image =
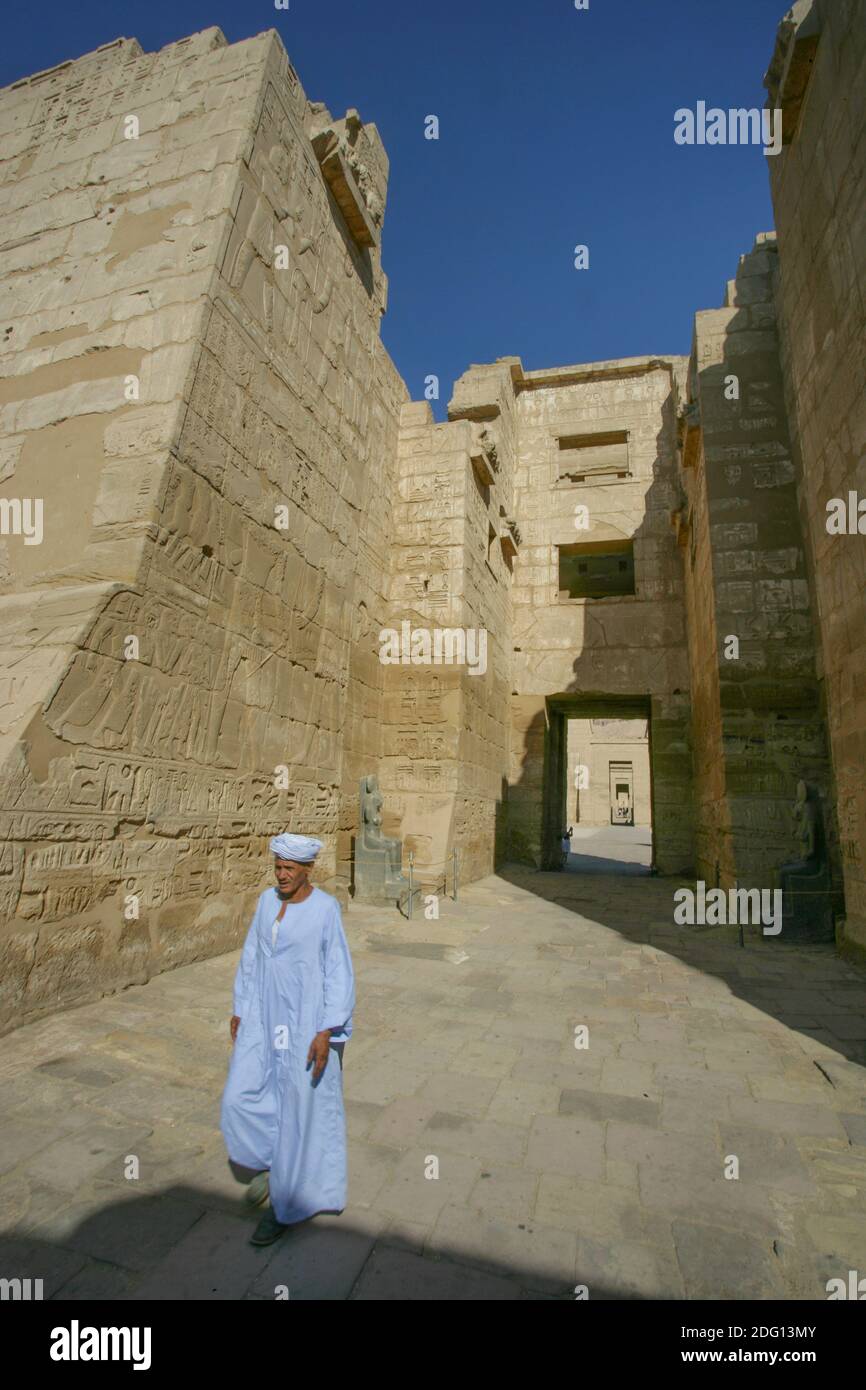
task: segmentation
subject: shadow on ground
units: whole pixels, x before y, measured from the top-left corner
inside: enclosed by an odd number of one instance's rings
[[[423,1255],[409,1236],[375,1230],[375,1217],[320,1216],[294,1227],[270,1247],[253,1247],[248,1240],[263,1210],[213,1198],[214,1194],[191,1186],[175,1185],[149,1196],[110,1201],[64,1234],[57,1244],[14,1230],[0,1240],[0,1270],[6,1279],[43,1279],[43,1298],[59,1301],[322,1300],[443,1301],[573,1301],[577,1295],[553,1270],[523,1268],[492,1259],[480,1250],[471,1258],[445,1248]],[[601,1286],[592,1279],[591,1299],[637,1301],[640,1296]]]
[[[764,937],[759,926],[744,928],[744,946],[739,946],[737,926],[687,927],[673,923],[674,893],[679,886],[694,886],[694,881],[677,878],[648,877],[641,888],[645,906],[639,921],[632,910],[635,885],[628,866],[621,866],[616,876],[541,871],[520,864],[506,864],[496,871],[503,880],[549,902],[593,920],[634,943],[652,945],[689,966],[726,982],[732,994],[797,1032],[821,1042],[847,1060],[866,1066],[866,974],[838,956],[834,944],[809,946],[786,944],[782,938]]]
[[[650,877],[652,871],[646,866],[635,863],[630,863],[621,859],[572,852],[563,868],[565,873],[613,875]]]

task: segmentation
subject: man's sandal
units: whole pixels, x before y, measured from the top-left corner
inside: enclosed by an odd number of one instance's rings
[[[263,1215],[250,1239],[250,1243],[257,1246],[264,1246],[275,1242],[289,1228],[288,1224],[281,1223],[276,1220],[272,1208],[269,1207]]]

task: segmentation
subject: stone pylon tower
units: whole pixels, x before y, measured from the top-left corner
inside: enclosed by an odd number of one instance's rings
[[[361,649],[384,616],[387,536],[400,405],[408,396],[379,339],[387,288],[378,253],[389,166],[376,129],[350,110],[341,121],[307,98],[275,32],[231,46],[212,28],[150,54],[126,38],[0,92],[4,155],[0,500],[0,592],[2,719],[0,734],[2,1020],[31,1016],[233,944],[267,878],[267,836],[290,826],[323,837],[322,883],[338,890],[347,883],[358,775],[378,766],[383,669]]]

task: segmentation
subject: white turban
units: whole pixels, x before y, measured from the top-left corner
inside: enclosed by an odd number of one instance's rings
[[[270,852],[278,857],[302,863],[312,863],[323,847],[323,842],[315,838],[298,835],[284,833],[270,840]]]

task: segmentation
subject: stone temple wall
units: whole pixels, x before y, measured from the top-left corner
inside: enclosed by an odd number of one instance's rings
[[[783,110],[783,149],[768,162],[779,247],[777,297],[782,343],[782,362],[792,428],[802,526],[807,545],[819,668],[831,746],[846,903],[845,944],[857,953],[866,952],[866,537],[866,243],[866,27],[863,0],[799,0],[782,24],[766,81],[771,105]],[[845,504],[849,528],[839,535],[828,531],[828,504],[835,499]]]
[[[149,54],[127,39],[0,93],[4,161],[3,268],[2,496],[45,499],[43,544],[4,534],[1,602],[3,721],[0,737],[2,1021],[26,1018],[236,944],[261,881],[268,836],[292,823],[325,839],[320,880],[336,890],[346,883],[358,775],[380,752],[382,676],[358,637],[382,622],[397,428],[405,389],[380,344],[378,328],[386,294],[377,245],[388,167],[375,127],[336,121],[306,99],[275,33],[228,47],[216,29]]]
[[[512,470],[500,420],[485,410],[478,419],[472,400],[465,400],[458,382],[446,424],[436,424],[427,403],[404,406],[400,442],[400,473],[393,539],[389,621],[394,631],[450,632],[452,643],[463,639],[466,661],[458,665],[445,659],[428,665],[408,661],[386,667],[386,718],[382,784],[389,792],[386,802],[415,856],[419,880],[432,884],[453,880],[453,851],[458,851],[461,880],[492,872],[507,763],[511,609],[511,533],[502,515],[511,512]]]
[[[690,675],[695,829],[695,868],[698,878],[715,885],[717,874],[716,865],[729,833],[729,809],[727,805],[719,663],[720,643],[715,611],[711,521],[706,487],[702,485],[703,457],[695,408],[680,413],[680,449],[682,501],[673,518],[683,564]],[[682,393],[687,400],[688,387]]]
[[[777,252],[773,235],[761,235],[728,286],[725,307],[698,312],[682,428],[682,479],[688,503],[677,518],[686,574],[691,661],[695,694],[693,709],[698,876],[709,882],[768,888],[778,865],[795,856],[790,814],[799,778],[817,786],[827,810],[831,843],[835,853],[829,761],[815,663],[815,621],[807,583],[804,548],[781,372],[773,286]]]

